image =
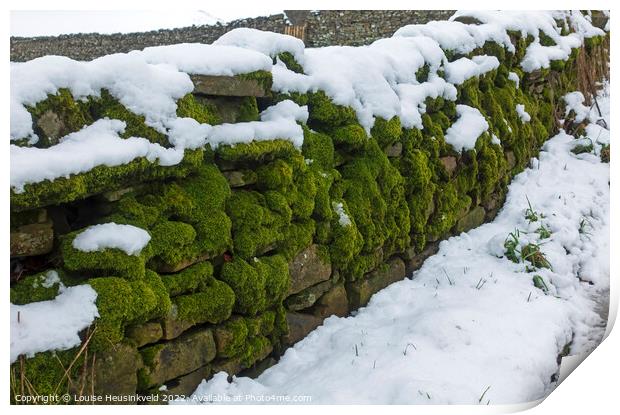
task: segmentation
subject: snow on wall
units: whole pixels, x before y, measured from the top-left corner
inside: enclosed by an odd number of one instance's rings
[[[10,346],[11,364],[21,355],[33,357],[35,353],[51,350],[66,350],[81,344],[81,340],[78,333],[89,326],[99,314],[95,302],[97,294],[90,285],[82,285],[65,288],[61,285],[59,295],[53,300],[37,302],[24,305],[10,305],[10,340]]]
[[[141,155],[161,165],[174,165],[181,161],[185,149],[241,143],[255,140],[288,139],[300,148],[304,135],[297,122],[304,122],[297,113],[306,111],[291,103],[286,106],[293,114],[265,118],[258,122],[212,126],[176,116],[176,101],[194,89],[188,73],[211,75],[232,75],[270,69],[273,75],[273,90],[279,92],[308,92],[322,90],[337,104],[353,107],[362,126],[369,132],[377,116],[388,119],[398,115],[404,127],[421,127],[421,116],[425,111],[424,99],[439,96],[451,100],[456,100],[456,85],[497,68],[497,58],[482,55],[449,62],[443,49],[468,53],[490,41],[498,42],[509,51],[515,51],[507,32],[518,31],[535,39],[528,47],[521,66],[527,71],[548,67],[552,59],[568,59],[571,49],[581,45],[585,37],[603,35],[603,31],[594,27],[577,12],[486,12],[457,12],[454,17],[472,17],[483,23],[478,25],[449,21],[406,26],[397,31],[392,38],[381,39],[368,46],[356,47],[339,46],[305,49],[302,42],[289,36],[249,29],[237,29],[226,34],[212,45],[186,44],[148,48],[142,51],[110,55],[86,63],[55,56],[48,56],[24,63],[11,63],[11,140],[27,139],[34,144],[38,139],[32,128],[32,117],[25,107],[34,105],[62,88],[68,88],[77,99],[99,94],[104,87],[128,109],[146,118],[146,124],[168,135],[174,147],[168,150],[143,141],[138,137],[123,145],[113,136],[119,133],[121,125],[110,120],[105,136],[119,152],[117,159],[89,155],[91,166],[124,164]],[[28,161],[57,157],[93,131],[91,126],[61,140],[57,145],[44,150],[11,146],[11,187],[19,193],[25,183],[35,183],[85,171],[89,168],[82,160],[66,161],[67,165],[57,171],[47,163],[42,166],[43,173],[34,172],[40,166]],[[305,74],[299,74],[287,69],[281,60],[272,65],[272,55],[289,51],[303,65]],[[578,32],[563,36],[555,18],[564,20]],[[427,65],[429,72],[427,81],[418,82],[415,72]],[[556,46],[541,46],[540,31],[556,42]]]
[[[139,255],[142,250],[149,242],[151,238],[148,232],[140,228],[130,225],[111,223],[108,223],[91,226],[76,236],[72,243],[73,247],[78,250],[84,252],[93,252],[113,248],[119,249],[123,251],[128,255]]]

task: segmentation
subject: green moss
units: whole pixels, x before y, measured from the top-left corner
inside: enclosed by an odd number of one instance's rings
[[[248,336],[252,337],[260,335],[266,336],[270,334],[274,331],[276,318],[276,312],[272,310],[269,310],[255,317],[249,317],[245,319],[246,324],[248,331]]]
[[[11,365],[11,404],[20,403],[15,401],[15,395],[29,396],[35,395],[40,398],[46,396],[52,397],[55,396],[59,397],[63,394],[71,391],[71,383],[78,379],[84,364],[84,354],[78,356],[79,348],[76,347],[68,350],[51,352],[37,353],[32,357],[23,360],[23,366],[20,360]],[[22,391],[22,386],[26,381],[31,388],[24,386]],[[68,370],[69,377],[65,376],[65,370]],[[50,400],[49,404],[55,404],[59,403]],[[20,382],[23,375],[24,383]]]
[[[278,249],[288,260],[292,260],[299,252],[311,244],[316,230],[316,223],[312,220],[307,220],[300,222],[292,222],[287,228],[284,233],[284,239],[279,245]]]
[[[270,344],[269,339],[263,336],[258,336],[251,338],[246,342],[245,349],[241,357],[241,364],[245,367],[249,367],[253,365],[258,359],[262,357],[263,353],[269,348]]]
[[[268,208],[266,197],[261,192],[243,191],[234,191],[227,204],[227,212],[232,221],[234,255],[245,259],[249,259],[282,241],[284,237],[283,233],[290,222],[290,217],[287,213],[275,212]],[[271,195],[269,200],[273,200],[275,195]]]
[[[253,80],[257,82],[263,90],[267,96],[271,94],[271,90],[273,82],[273,78],[270,71],[259,70],[259,71],[250,72],[250,73],[236,75],[238,78],[246,80]]]
[[[33,107],[27,108],[33,117],[35,134],[40,138],[36,145],[38,147],[48,147],[57,143],[59,138],[82,129],[84,126],[92,124],[93,120],[88,111],[88,107],[85,103],[75,100],[69,90],[65,88],[60,88],[55,95],[49,94],[45,100],[39,102]],[[54,114],[58,117],[59,130],[56,135],[49,137],[38,125],[38,121],[44,116],[49,116],[50,112]]]
[[[408,245],[410,228],[409,213],[404,194],[404,179],[377,145],[376,141],[372,140],[363,156],[358,157],[342,167],[342,196],[347,203],[347,206],[364,241],[364,245],[361,253],[375,255],[375,251],[383,246],[385,256],[402,250]],[[360,276],[357,271],[351,278],[356,278]],[[354,268],[359,271],[359,266]]]
[[[286,140],[275,139],[267,141],[254,141],[247,143],[237,144],[233,146],[226,145],[222,145],[217,148],[216,153],[217,157],[223,161],[237,163],[257,163],[259,164],[280,158],[285,159],[299,152],[291,142]]]
[[[52,300],[58,295],[61,284],[65,284],[67,279],[61,271],[50,270],[21,278],[16,282],[11,284],[10,291],[10,303],[18,305],[41,301]],[[54,274],[55,272],[59,279],[56,281]]]
[[[225,322],[224,322],[220,329],[222,332],[226,333],[226,341],[218,344],[218,356],[228,358],[234,357],[242,353],[245,347],[248,334],[248,327],[244,318],[233,318]]]
[[[100,315],[95,321],[96,329],[89,346],[94,350],[103,350],[123,340],[125,327],[130,324],[136,324],[143,323],[151,319],[163,317],[169,312],[171,304],[167,291],[160,277],[152,271],[148,271],[143,280],[128,281],[123,278],[113,277],[96,278],[88,280],[88,284],[97,292],[96,304]]]
[[[424,65],[417,70],[415,76],[416,76],[416,80],[420,83],[427,82],[430,71],[430,67],[426,62]]]
[[[427,234],[434,239],[444,236],[454,225],[461,215],[466,212],[471,204],[471,199],[466,195],[459,195],[453,181],[444,185],[440,185],[435,193],[435,211],[429,220],[427,228]]]
[[[311,131],[308,127],[303,126],[304,132],[304,142],[302,148],[302,154],[307,159],[312,160],[312,166],[317,166],[324,170],[331,170],[334,166],[334,145],[330,137],[324,134]]]
[[[210,277],[200,292],[187,295],[183,295],[173,298],[173,302],[177,308],[177,319],[184,321],[191,322],[195,324],[207,322],[212,324],[216,324],[226,320],[230,317],[235,303],[236,289],[234,292],[228,284]]]
[[[75,249],[72,244],[74,239],[82,231],[80,230],[64,236],[61,243],[61,250],[65,268],[69,271],[80,273],[84,273],[90,276],[100,276],[117,275],[127,279],[140,279],[144,277],[145,273],[145,263],[150,257],[152,252],[149,244],[143,248],[139,255],[128,255],[123,251],[117,248],[105,249],[101,251],[89,252],[85,252]]]
[[[152,127],[146,125],[144,116],[136,114],[128,109],[115,98],[106,89],[102,89],[99,97],[89,97],[89,103],[90,111],[94,119],[109,118],[124,121],[126,125],[125,131],[120,135],[125,138],[132,137],[140,137],[145,138],[151,142],[160,144],[166,146],[169,144],[166,135],[158,131]]]
[[[195,257],[197,253],[194,250],[193,242],[196,240],[196,232],[192,226],[183,222],[165,220],[158,223],[151,229],[151,233],[152,237],[151,242],[154,256],[156,256],[158,261],[168,266],[173,267],[181,263],[184,259]]]
[[[281,303],[288,289],[289,283],[288,265],[285,258],[281,255],[274,255],[254,259],[248,262],[236,257],[232,261],[224,263],[219,278],[229,284],[235,292],[236,298],[234,311],[241,314],[253,316],[270,307]]]
[[[354,110],[349,107],[334,104],[322,90],[317,92],[308,94],[308,106],[310,118],[308,124],[312,126],[314,125],[318,128],[333,128],[354,123],[357,121]]]
[[[177,101],[177,110],[176,112],[178,117],[186,117],[194,119],[200,123],[213,125],[220,124],[222,121],[218,111],[216,107],[197,98],[191,93],[189,93]]]
[[[265,284],[265,290],[266,308],[276,305],[281,304],[289,288],[290,280],[287,259],[282,255],[261,256],[256,262],[255,260],[253,264],[258,274],[264,276]]]
[[[213,267],[210,263],[205,261],[187,268],[180,272],[161,276],[162,281],[170,297],[183,294],[194,293],[198,291],[204,291],[209,285],[213,276]]]
[[[283,52],[277,55],[277,56],[285,65],[288,69],[294,72],[302,74],[304,71],[303,66],[300,65],[295,59],[293,55],[289,52]]]
[[[345,201],[342,202],[344,213],[350,218],[351,223],[347,225],[343,225],[339,223],[338,215],[334,215],[332,220],[331,227],[333,234],[333,239],[329,247],[332,260],[335,267],[339,269],[344,269],[347,265],[353,261],[362,249],[364,245],[363,237],[358,229]]]
[[[465,104],[476,108],[480,108],[479,93],[479,80],[476,76],[467,80],[457,88],[458,92],[458,103]]]
[[[145,158],[137,158],[127,164],[113,167],[103,166],[98,166],[85,173],[70,176],[69,178],[61,177],[53,181],[47,180],[37,183],[24,185],[24,192],[17,193],[11,188],[11,210],[16,211],[36,208],[48,205],[69,202],[107,191],[117,190],[139,182],[146,182],[152,180],[160,180],[175,177],[184,177],[195,171],[202,162],[203,156],[203,150],[185,151],[185,156],[180,164],[173,166],[161,166],[150,162]]]
[[[257,269],[241,258],[234,258],[233,261],[225,262],[222,268],[219,278],[227,283],[233,290],[236,296],[234,307],[234,311],[241,314],[250,315],[255,315],[266,308],[267,299],[265,297],[266,276],[263,272],[259,273]]]
[[[259,121],[259,112],[256,97],[243,97],[238,107],[238,113],[236,118],[236,122],[242,122]]]
[[[287,163],[281,159],[277,159],[270,163],[259,167],[257,170],[257,186],[262,190],[281,190],[286,189],[293,184],[293,168]]]
[[[330,134],[335,146],[343,148],[347,151],[351,151],[360,149],[364,147],[368,140],[366,132],[362,126],[356,123],[336,128]]]
[[[184,261],[192,261],[205,256],[215,257],[232,247],[231,222],[225,212],[225,205],[231,191],[227,181],[214,164],[204,164],[197,168],[195,174],[179,182],[154,185],[149,189],[149,193],[137,201],[130,199],[126,202],[122,199],[120,208],[112,219],[124,216],[127,221],[135,221],[136,216],[141,222],[148,222],[147,227],[153,238],[151,244],[153,251],[155,265],[164,264],[174,267]],[[138,215],[128,212],[121,208],[126,204],[130,204]],[[141,220],[139,215],[146,211],[149,219],[157,218],[156,221]]]
[[[390,119],[389,121],[382,118],[376,118],[375,123],[371,130],[371,136],[375,138],[381,148],[384,148],[393,144],[400,140],[402,133],[402,128],[400,118],[396,116]]]
[[[446,103],[446,101],[442,96],[435,98],[428,97],[426,98],[424,103],[426,107],[426,113],[430,115],[430,114],[434,114],[440,112],[444,107]]]
[[[478,184],[481,198],[485,198],[491,194],[495,189],[499,182],[501,173],[505,168],[505,161],[503,157],[503,152],[500,146],[492,145],[485,141],[477,153],[478,167]]]

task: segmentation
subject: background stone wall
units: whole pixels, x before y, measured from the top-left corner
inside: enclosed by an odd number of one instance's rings
[[[422,23],[433,20],[444,20],[451,16],[454,11],[448,10],[327,10],[323,11],[288,11],[283,14],[237,20],[224,25],[207,25],[137,33],[104,35],[93,33],[43,37],[10,37],[10,61],[25,61],[47,55],[60,55],[79,60],[88,60],[108,54],[142,49],[146,47],[182,43],[211,43],[225,33],[236,28],[247,27],[280,33],[284,33],[292,27],[301,27],[305,25],[305,42],[307,47],[316,47],[332,45],[349,45],[354,46],[368,44],[380,38],[391,36],[397,29],[407,24]]]

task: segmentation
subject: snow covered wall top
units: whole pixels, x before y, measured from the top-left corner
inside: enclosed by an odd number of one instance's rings
[[[295,126],[300,119],[296,108],[292,113],[281,112],[277,122],[265,120],[233,128],[224,125],[216,127],[177,115],[177,101],[195,88],[188,74],[230,76],[258,71],[272,71],[273,91],[279,93],[302,93],[324,91],[336,104],[353,107],[362,126],[369,134],[376,117],[387,119],[398,116],[405,128],[422,128],[421,116],[425,111],[425,100],[430,97],[456,100],[456,86],[475,76],[497,69],[499,62],[496,57],[483,55],[463,56],[454,60],[447,57],[470,54],[490,41],[500,43],[508,53],[516,50],[509,33],[519,33],[522,39],[532,36],[519,65],[526,72],[549,68],[552,61],[567,61],[572,49],[580,47],[585,38],[603,35],[603,30],[594,27],[580,12],[457,12],[451,20],[403,27],[391,39],[383,39],[365,47],[330,47],[305,50],[302,41],[289,36],[249,29],[238,29],[226,34],[212,45],[188,44],[150,48],[140,51],[106,56],[90,62],[79,62],[66,58],[51,56],[11,65],[11,186],[14,191],[22,192],[24,185],[85,172],[99,165],[117,166],[139,157],[167,166],[178,164],[183,158],[184,150],[274,138],[289,139],[299,148],[302,141],[301,128]],[[92,135],[88,127],[61,141],[57,148],[39,149],[14,145],[18,141],[36,145],[38,139],[29,109],[64,88],[68,89],[77,101],[99,96],[104,88],[130,111],[145,118],[145,124],[170,137],[168,147],[146,142],[143,136],[121,141],[122,124],[99,123],[96,131],[109,137],[106,146],[118,156],[99,155],[94,147],[87,144]],[[304,73],[292,70],[277,56],[283,53],[290,54]],[[87,164],[70,160],[66,155],[79,153],[92,162]],[[479,24],[465,24],[455,20],[464,18],[475,19]],[[419,81],[415,73],[423,70],[427,78]]]

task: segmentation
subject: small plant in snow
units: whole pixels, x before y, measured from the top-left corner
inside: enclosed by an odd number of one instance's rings
[[[537,274],[538,275],[534,275],[533,280],[534,286],[537,288],[541,289],[545,294],[548,293],[548,287],[541,276]]]
[[[544,218],[544,215],[539,213],[534,210],[530,202],[528,197],[526,196],[528,207],[525,212],[525,219],[527,219],[529,223],[535,222],[539,220],[539,218]]]
[[[530,243],[521,248],[521,256],[523,261],[527,261],[536,268],[544,268],[551,269],[551,265],[547,260],[545,256],[540,249],[540,244]]]
[[[520,263],[519,257],[520,253],[519,246],[519,241],[520,231],[516,228],[515,231],[510,233],[506,239],[504,243],[505,252],[505,256],[512,261],[516,263]]]
[[[579,233],[589,235],[589,232],[586,231],[587,228],[591,228],[592,227],[591,224],[587,218],[583,217],[580,222],[579,227]]]
[[[550,238],[551,234],[551,233],[550,229],[543,224],[541,224],[541,225],[536,231],[541,239],[545,239]]]

